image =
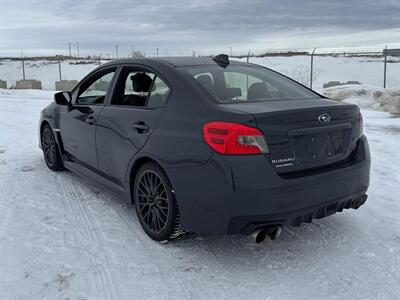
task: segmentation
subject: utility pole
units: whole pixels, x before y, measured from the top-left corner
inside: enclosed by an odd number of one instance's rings
[[[384,55],[384,78],[383,87],[386,88],[387,74],[387,44],[384,50],[383,49]]]
[[[165,56],[168,56],[168,51],[166,47],[165,50]]]
[[[159,48],[156,48],[156,57],[158,57]]]
[[[310,78],[310,89],[312,89],[313,85],[313,71],[314,59],[314,55],[316,48],[314,48],[311,54],[311,63]]]
[[[80,55],[79,52],[79,42],[76,42],[77,52],[77,57],[78,59]]]
[[[71,42],[68,43],[69,47],[69,57],[71,58],[72,57],[71,52]]]
[[[22,54],[22,66],[23,76],[23,80],[25,80],[26,79],[25,74],[25,66],[24,57]]]
[[[56,55],[58,56],[58,60],[59,74],[60,82],[62,79],[61,64],[61,60],[60,56]]]
[[[232,57],[232,47],[230,47],[230,57]]]
[[[118,59],[118,45],[115,45],[116,55],[116,59]]]

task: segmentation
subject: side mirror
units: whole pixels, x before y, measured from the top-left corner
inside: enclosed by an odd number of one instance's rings
[[[71,99],[71,93],[69,92],[59,92],[55,94],[54,95],[54,101],[59,105],[64,105],[64,106],[69,104]]]

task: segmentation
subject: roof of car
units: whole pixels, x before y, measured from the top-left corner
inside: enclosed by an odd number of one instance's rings
[[[185,67],[196,66],[213,65],[217,63],[211,58],[187,57],[158,57],[156,58],[137,58],[123,59],[115,60],[106,64],[120,64],[139,63],[143,64],[155,62],[161,62],[166,63],[174,67]],[[230,64],[246,64],[246,63],[238,61],[230,60]]]
[[[211,58],[188,57],[166,57],[164,58],[159,58],[159,59],[172,65],[176,67],[185,67],[189,66],[206,65],[213,65],[217,63]],[[232,64],[245,64],[239,61],[231,60],[230,60],[231,65]]]

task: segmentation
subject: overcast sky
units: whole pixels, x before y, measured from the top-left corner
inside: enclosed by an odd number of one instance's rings
[[[120,55],[126,55],[132,48],[144,51],[149,55],[154,55],[157,46],[161,55],[169,55],[186,54],[192,51],[218,50],[228,52],[230,47],[235,51],[247,49],[298,48],[382,45],[389,43],[400,43],[400,0],[268,0],[260,1],[256,0],[240,1],[231,0],[175,1],[171,0],[145,1],[131,0],[127,1],[115,0],[33,0],[29,1],[17,0],[0,0],[0,55],[19,55],[68,53],[68,42],[72,42],[72,51],[76,53],[76,41],[79,41],[81,54],[115,53],[115,44],[119,44]]]

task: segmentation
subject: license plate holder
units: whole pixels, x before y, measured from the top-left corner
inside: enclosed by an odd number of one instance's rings
[[[292,136],[291,141],[292,145],[294,148],[297,158],[300,163],[308,163],[335,158],[343,154],[344,136],[344,130],[339,130],[337,131],[331,131],[323,133],[316,133],[304,135]]]

